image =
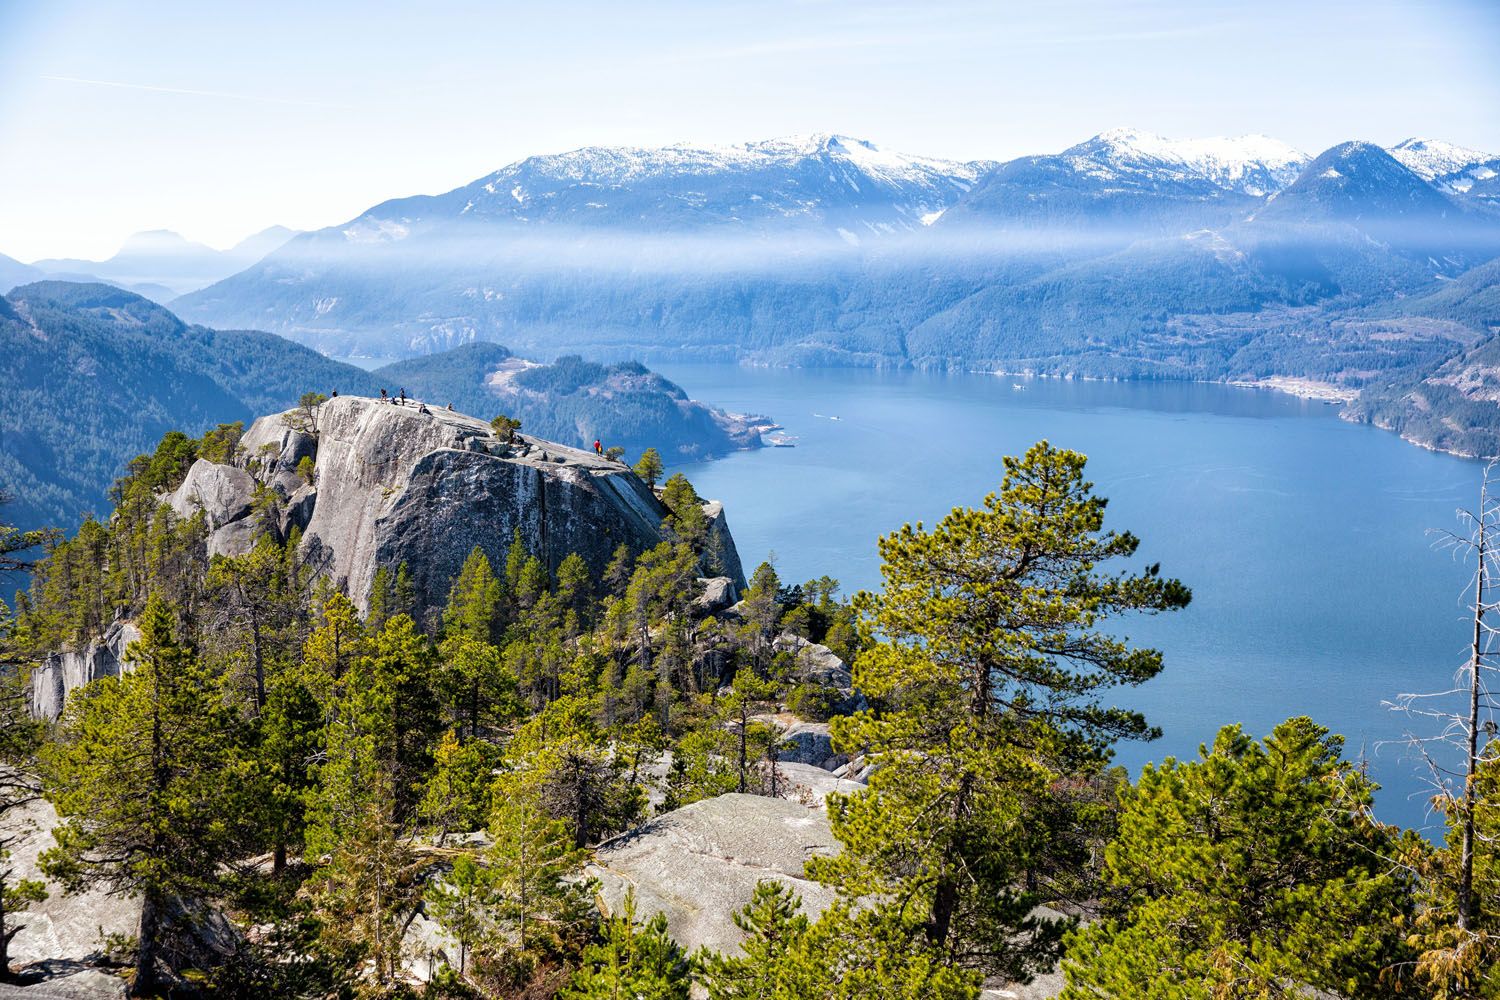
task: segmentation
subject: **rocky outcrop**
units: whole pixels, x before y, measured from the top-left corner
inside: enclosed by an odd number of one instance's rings
[[[703,946],[736,953],[743,936],[731,916],[749,902],[758,881],[771,878],[791,888],[802,898],[803,912],[814,918],[834,901],[833,890],[804,878],[804,864],[808,857],[838,853],[826,814],[797,802],[751,795],[725,794],[661,815],[638,829],[601,844],[587,873],[600,881],[600,897],[610,912],[618,912],[628,890],[634,890],[639,918],[645,919],[657,912],[666,914],[670,935],[689,952]]]
[[[47,887],[49,897],[8,918],[20,926],[10,944],[10,957],[13,967],[27,967],[28,979],[40,980],[25,988],[25,996],[112,996],[119,980],[98,970],[105,962],[110,938],[121,939],[136,935],[140,916],[140,899],[95,888],[70,895],[53,883]],[[242,945],[238,932],[218,910],[199,903],[173,905],[162,943],[165,971],[212,967],[234,953]],[[9,838],[11,879],[46,881],[40,869],[39,854],[55,845],[53,831],[61,821],[49,802],[37,800],[6,811],[2,834]]]
[[[98,678],[119,675],[124,668],[127,647],[140,638],[140,631],[131,622],[117,621],[109,626],[102,638],[78,649],[61,651],[47,657],[33,670],[31,711],[35,717],[54,720],[61,716],[67,696],[71,691]]]
[[[316,410],[316,434],[290,428],[284,413],[259,418],[241,438],[243,470],[199,462],[171,500],[185,510],[201,507],[208,514],[211,551],[246,552],[252,536],[234,526],[249,524],[246,485],[254,472],[280,495],[280,531],[301,528],[305,555],[313,565],[336,580],[363,609],[377,569],[406,563],[416,589],[420,612],[440,605],[467,555],[477,545],[496,563],[502,562],[515,534],[553,570],[574,551],[600,574],[621,543],[639,551],[657,544],[666,509],[652,491],[622,464],[585,451],[526,437],[503,442],[484,421],[451,411],[344,396],[327,401]],[[710,530],[704,570],[727,577],[735,587],[743,587],[743,572],[720,504],[705,504]],[[315,459],[315,483],[308,485],[297,470],[305,457]]]
[[[704,505],[704,511],[707,521],[707,568],[713,575],[727,577],[734,581],[741,592],[745,586],[745,575],[728,524],[722,503],[716,500],[709,500]]]
[[[126,897],[110,895],[101,888],[67,896],[57,885],[48,885],[48,899],[34,904],[15,919],[22,927],[10,944],[10,957],[14,967],[45,960],[88,964],[100,958],[105,939],[111,935],[126,936],[135,935],[139,918],[139,903]],[[39,854],[55,845],[52,831],[60,822],[52,806],[42,799],[8,811],[4,817],[5,834],[16,838],[10,847],[13,878],[45,881],[38,864]]]
[[[719,614],[734,605],[738,599],[738,592],[733,580],[728,577],[717,577],[700,579],[699,583],[703,586],[703,593],[694,601],[694,611],[701,616],[707,616]]]
[[[852,688],[852,676],[843,660],[825,646],[814,643],[801,636],[790,633],[783,633],[774,640],[773,647],[776,652],[792,654],[794,662],[792,675],[798,682],[847,691]]]
[[[165,499],[179,516],[189,518],[202,511],[207,521],[209,554],[243,554],[254,543],[254,524],[252,509],[256,484],[253,477],[243,469],[198,459],[190,469],[182,484]]]

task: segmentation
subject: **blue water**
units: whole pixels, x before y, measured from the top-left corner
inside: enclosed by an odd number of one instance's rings
[[[1377,811],[1386,821],[1432,830],[1418,767],[1400,741],[1407,730],[1428,728],[1381,706],[1400,692],[1444,690],[1465,658],[1464,566],[1434,547],[1430,529],[1456,529],[1455,510],[1478,499],[1479,464],[1425,451],[1385,432],[1337,420],[1337,408],[1278,394],[1216,385],[1088,382],[839,370],[752,369],[726,365],[657,366],[696,397],[733,410],[769,413],[797,438],[797,447],[744,452],[711,463],[679,465],[704,495],[722,499],[746,569],[771,556],[784,582],[831,574],[852,590],[880,585],[876,538],[908,521],[934,522],[955,505],[976,505],[1000,483],[1002,454],[1019,454],[1039,438],[1084,452],[1098,492],[1110,498],[1107,525],[1142,537],[1139,556],[1193,587],[1193,604],[1180,614],[1130,620],[1125,632],[1164,651],[1166,666],[1159,678],[1119,696],[1165,730],[1161,741],[1123,746],[1118,759],[1132,768],[1167,755],[1190,756],[1225,723],[1241,722],[1259,736],[1290,715],[1307,714],[1345,736],[1350,754],[1367,756],[1372,775],[1384,786]]]

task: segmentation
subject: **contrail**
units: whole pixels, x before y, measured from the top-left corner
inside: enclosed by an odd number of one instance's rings
[[[210,97],[269,104],[289,105],[347,110],[348,106],[319,102],[212,91],[175,88],[142,84],[53,75],[41,75],[43,80],[163,93],[194,96]]]

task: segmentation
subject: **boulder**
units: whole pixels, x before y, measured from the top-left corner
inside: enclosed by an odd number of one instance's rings
[[[126,668],[125,655],[129,644],[139,639],[141,634],[134,624],[126,621],[116,621],[109,626],[101,638],[75,650],[62,650],[47,657],[33,670],[31,708],[34,717],[56,721],[61,716],[67,696],[74,690],[98,678],[118,675]]]
[[[15,920],[21,926],[10,943],[10,957],[14,967],[36,965],[46,982],[28,988],[28,995],[72,995],[59,990],[76,988],[94,990],[111,987],[110,977],[74,975],[75,970],[102,963],[107,937],[134,937],[139,923],[140,900],[94,888],[75,894],[65,893],[60,886],[47,885],[48,899],[35,903]],[[210,967],[236,952],[242,942],[238,933],[220,911],[200,903],[178,903],[171,908],[170,925],[163,933],[162,954],[171,969]],[[0,836],[11,838],[9,863],[14,880],[31,879],[46,882],[38,862],[39,854],[56,844],[52,833],[61,821],[49,802],[38,800],[6,811]]]
[[[641,827],[601,844],[587,874],[599,880],[601,902],[611,913],[620,910],[627,890],[635,891],[638,918],[645,919],[658,912],[666,914],[670,935],[689,952],[703,946],[726,952],[738,952],[743,935],[731,917],[750,901],[758,880],[775,879],[802,896],[803,912],[813,919],[834,901],[833,890],[804,878],[804,863],[810,856],[836,854],[838,847],[824,813],[796,802],[751,795],[728,794],[703,800],[655,818]]]
[[[255,487],[255,480],[242,469],[210,462],[200,458],[194,462],[181,485],[168,496],[168,502],[179,516],[189,518],[201,510],[205,513],[209,528],[213,529],[245,517],[250,513]]]
[[[45,961],[90,964],[99,958],[104,938],[109,935],[134,936],[139,918],[139,902],[96,889],[68,896],[57,885],[47,885],[48,899],[34,904],[16,919],[22,926],[12,940],[9,953],[14,967]],[[46,881],[39,869],[38,855],[55,844],[51,831],[60,823],[54,808],[42,799],[8,811],[4,817],[4,835],[16,837],[11,846],[10,864],[14,870],[13,878]]]
[[[778,763],[779,796],[814,808],[823,808],[828,793],[850,794],[866,787],[864,782],[845,776],[839,776],[816,765],[783,761]]]
[[[206,518],[209,531],[207,540],[208,554],[243,555],[254,545],[254,532],[251,510],[256,483],[252,476],[242,469],[198,459],[190,469],[182,484],[167,496],[167,502],[180,517],[189,518],[202,511]]]
[[[726,576],[703,578],[698,581],[704,588],[704,593],[694,601],[694,610],[698,615],[707,616],[719,614],[736,603],[738,599],[738,592],[734,580]]]
[[[127,985],[124,979],[101,970],[70,962],[46,962],[30,965],[18,981],[13,983],[0,983],[0,1000],[123,1000],[127,995]]]
[[[811,765],[826,771],[832,771],[848,761],[848,756],[837,753],[833,750],[829,725],[825,723],[796,721],[784,731],[780,759],[784,762]]]
[[[794,657],[793,677],[800,682],[848,691],[852,686],[852,676],[844,662],[826,646],[814,643],[801,636],[790,633],[783,633],[774,640],[774,651],[791,653]]]

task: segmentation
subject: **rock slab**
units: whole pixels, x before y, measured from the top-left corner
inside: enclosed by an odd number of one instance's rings
[[[802,897],[803,911],[813,920],[835,900],[832,889],[806,879],[803,866],[810,856],[837,854],[838,848],[825,813],[795,802],[752,795],[726,794],[669,812],[600,846],[587,873],[600,881],[602,902],[610,912],[618,912],[628,891],[634,889],[639,920],[660,912],[666,914],[670,935],[689,952],[703,946],[728,953],[738,953],[743,935],[731,917],[749,902],[759,880],[774,879]]]

